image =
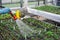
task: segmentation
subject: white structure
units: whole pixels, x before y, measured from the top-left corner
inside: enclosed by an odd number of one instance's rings
[[[28,7],[28,5],[27,4],[28,3],[28,0],[26,0],[26,1],[24,0],[25,3],[26,3],[26,6],[25,6],[27,8],[27,10],[30,13],[35,15],[42,16],[46,18],[60,23],[60,15],[54,14],[53,13],[45,12],[45,11],[40,11],[35,9],[32,9]],[[48,0],[51,1],[51,0]],[[26,2],[27,2],[27,3]]]

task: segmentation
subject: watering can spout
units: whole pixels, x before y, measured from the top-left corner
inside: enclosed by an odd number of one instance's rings
[[[15,21],[17,19],[15,15],[14,16],[10,10],[10,14],[13,18]]]
[[[21,19],[21,14],[20,10],[17,10],[14,16],[11,11],[10,13],[11,15],[14,19],[14,20]]]
[[[10,13],[11,15],[14,19],[14,20],[21,19],[21,14],[20,10],[17,10],[14,16],[11,11]]]

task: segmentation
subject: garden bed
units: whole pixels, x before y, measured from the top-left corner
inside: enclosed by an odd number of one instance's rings
[[[29,18],[22,20],[28,25],[35,30],[38,30],[36,32],[38,33],[34,35],[36,36],[33,36],[33,39],[35,40],[37,37],[37,40],[59,40],[60,36],[59,32],[60,34],[59,30],[60,32],[60,28],[59,28],[52,24],[46,23],[43,22],[32,18]],[[40,31],[40,35],[39,33]]]
[[[12,18],[10,14],[1,14],[0,16],[0,20],[8,19]]]
[[[60,38],[60,28],[57,27],[56,29],[55,25],[46,23],[43,22],[32,18],[28,18],[26,19],[21,20],[28,25],[30,26],[28,27],[30,27],[35,30],[36,30],[36,33],[29,37],[27,37],[27,40],[59,40]],[[1,20],[4,22],[0,23],[0,31],[1,35],[0,36],[1,40],[25,40],[25,39],[20,33],[20,31],[16,24],[14,20],[12,18],[12,23],[10,20],[6,19],[5,20]]]
[[[40,7],[36,7],[35,9],[44,11],[53,13],[58,14],[60,14],[60,7],[48,6],[42,6]]]
[[[9,20],[7,19],[5,20],[6,19],[2,20],[2,24],[0,21],[0,40],[23,40],[24,39],[20,33],[20,31],[16,24],[14,20],[12,20],[12,22]]]

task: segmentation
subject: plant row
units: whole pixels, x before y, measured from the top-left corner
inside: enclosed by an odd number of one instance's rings
[[[58,14],[60,14],[60,7],[48,6],[42,6],[40,7],[36,7],[35,9],[44,11],[53,13]]]

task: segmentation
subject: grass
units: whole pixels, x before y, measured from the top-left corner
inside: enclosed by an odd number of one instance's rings
[[[53,13],[58,14],[60,14],[60,8],[52,6],[40,6],[42,7],[37,7],[34,9],[41,10]]]

